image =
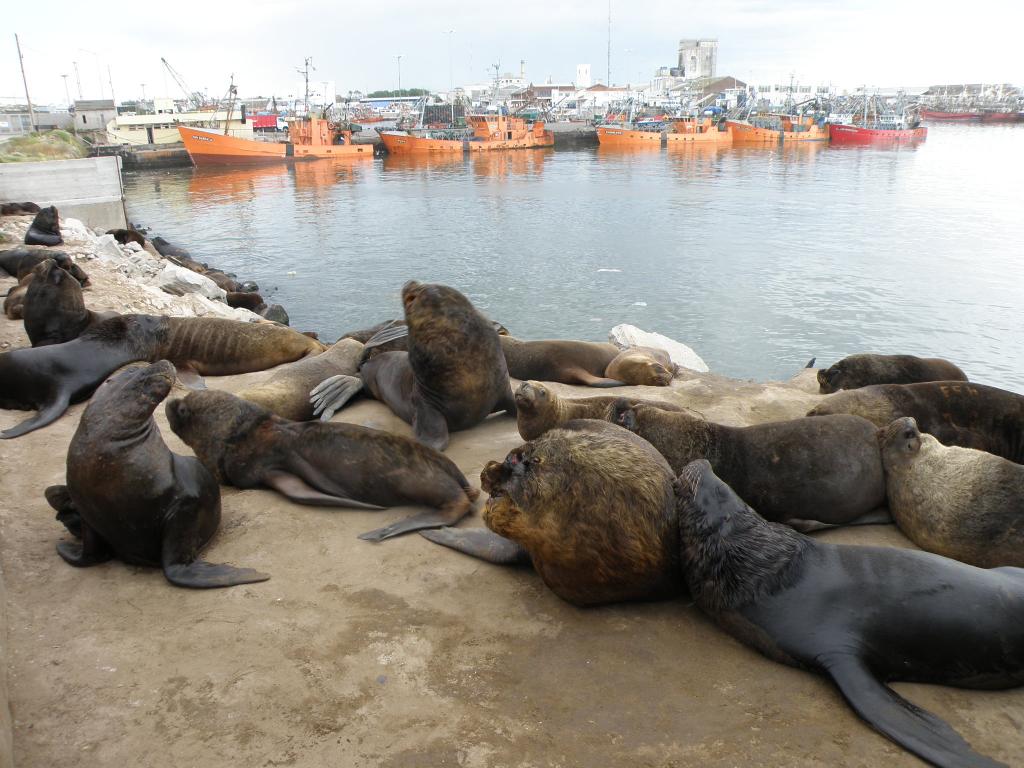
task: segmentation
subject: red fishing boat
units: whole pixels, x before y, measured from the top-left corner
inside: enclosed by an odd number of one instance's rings
[[[980,113],[972,111],[947,111],[922,108],[920,112],[922,119],[931,121],[944,122],[959,122],[976,121],[981,119]]]
[[[922,141],[927,137],[927,128],[922,126],[913,128],[896,128],[873,126],[866,126],[832,123],[830,131],[831,143],[837,145],[868,145],[877,144],[890,145],[914,143]]]

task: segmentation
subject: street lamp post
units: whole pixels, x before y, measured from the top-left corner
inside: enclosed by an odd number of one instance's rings
[[[452,36],[455,32],[455,29],[449,29],[447,33],[448,35],[448,48],[450,89],[450,93],[454,91],[453,63],[452,42]]]
[[[402,55],[396,55],[398,78],[398,95],[400,98],[402,94],[401,83],[401,61]]]

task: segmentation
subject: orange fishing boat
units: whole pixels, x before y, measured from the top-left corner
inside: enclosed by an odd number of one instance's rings
[[[617,124],[613,123],[608,123],[597,126],[597,135],[599,143],[603,146],[648,146],[660,148],[663,137],[663,124],[659,121],[653,121],[646,124],[642,122]]]
[[[727,124],[732,133],[732,144],[737,145],[768,145],[813,142],[827,142],[830,136],[829,125],[811,116],[800,117],[788,115],[772,114],[753,118],[748,121],[740,121],[728,120]]]
[[[373,158],[373,147],[369,144],[353,144],[351,132],[324,118],[307,117],[288,119],[289,141],[281,142],[260,141],[229,136],[217,132],[183,126],[178,127],[181,138],[195,165],[249,163],[358,157]]]
[[[551,147],[554,143],[553,132],[544,129],[544,122],[539,120],[530,122],[522,118],[503,114],[490,113],[466,116],[470,131],[460,131],[456,129],[434,130],[377,130],[389,154],[452,153],[475,152],[497,150]]]
[[[690,143],[709,144],[727,146],[733,144],[733,136],[731,128],[724,122],[710,117],[697,118],[693,117],[674,119],[672,129],[665,135],[668,146],[679,143]]]

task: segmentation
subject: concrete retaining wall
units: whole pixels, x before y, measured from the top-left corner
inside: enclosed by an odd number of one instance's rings
[[[7,673],[9,649],[7,616],[6,611],[6,595],[2,568],[0,568],[0,768],[13,768],[13,733],[12,714],[10,709],[7,679]]]
[[[97,157],[84,159],[0,164],[0,201],[31,201],[43,206],[55,205],[62,216],[78,218],[90,227],[105,229],[126,227],[120,169],[120,157]]]

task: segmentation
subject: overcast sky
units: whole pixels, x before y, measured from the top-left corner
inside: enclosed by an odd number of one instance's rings
[[[31,97],[40,104],[65,102],[64,73],[72,99],[77,98],[76,60],[83,98],[109,97],[108,64],[117,100],[146,96],[180,96],[180,90],[164,71],[159,57],[166,57],[192,88],[222,96],[232,72],[244,96],[296,93],[303,56],[312,56],[316,80],[335,80],[338,91],[396,88],[400,54],[402,87],[448,88],[450,77],[458,84],[488,80],[487,66],[500,61],[502,70],[518,72],[523,59],[528,81],[572,82],[577,63],[590,63],[595,77],[605,79],[608,29],[608,0],[520,0],[499,6],[446,0],[340,3],[318,0],[232,2],[111,4],[105,11],[79,0],[7,0],[0,48],[0,98],[24,96],[13,35],[20,34]],[[801,82],[886,86],[965,82],[1009,82],[1024,86],[1023,11],[1015,0],[848,0],[713,0],[706,2],[612,0],[611,75],[615,83],[647,82],[656,66],[674,66],[680,37],[716,37],[720,40],[718,73],[750,82],[788,81],[791,73]]]

